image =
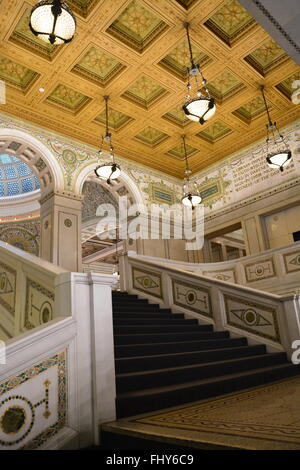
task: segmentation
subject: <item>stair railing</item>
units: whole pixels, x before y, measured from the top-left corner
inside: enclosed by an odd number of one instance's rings
[[[0,449],[44,449],[77,448],[99,443],[99,423],[115,420],[115,378],[111,291],[116,281],[113,275],[89,273],[71,273],[0,241],[0,396],[1,435]]]
[[[285,350],[290,358],[293,351],[293,342],[300,339],[299,295],[282,296],[216,279],[209,278],[200,274],[177,268],[169,264],[147,259],[146,258],[132,253],[122,255],[120,261],[121,290],[147,298],[152,302],[159,303],[161,307],[171,308],[173,312],[182,312],[192,318],[198,318],[200,322],[212,323],[217,331],[226,330],[230,331],[232,336],[244,336],[248,338],[249,344],[266,344],[268,351],[280,351]]]
[[[151,257],[152,256],[139,255],[141,259],[158,262],[182,269],[197,273],[213,279],[221,280],[281,295],[295,294],[300,291],[300,241],[292,244],[267,250],[261,253],[223,262],[207,263],[192,263],[167,259]],[[130,252],[134,256],[135,252]]]

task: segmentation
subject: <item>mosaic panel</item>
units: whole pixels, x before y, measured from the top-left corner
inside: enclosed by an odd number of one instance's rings
[[[0,384],[0,448],[9,450],[24,449],[37,449],[67,424],[67,375],[66,350],[38,363],[14,377],[11,377]]]
[[[208,317],[212,317],[213,316],[212,312],[210,294],[209,290],[203,287],[199,286],[173,279],[172,282],[173,302],[174,304]]]
[[[161,203],[173,205],[175,202],[174,192],[170,191],[168,191],[165,187],[165,185],[156,184],[152,184],[151,187],[151,201],[155,203]]]
[[[247,331],[261,337],[280,343],[280,338],[278,321],[276,309],[260,304],[243,300],[239,297],[230,296],[225,294],[224,296],[226,316],[228,325]]]
[[[123,64],[118,61],[113,57],[102,50],[98,49],[94,47],[91,47],[75,66],[72,71],[83,77],[88,79],[104,87],[115,77],[122,71],[126,68]]]
[[[43,41],[34,35],[31,31],[29,27],[31,9],[27,9],[23,14],[20,19],[10,38],[10,40],[46,58],[51,60],[56,54],[60,48],[54,45],[52,45]]]
[[[288,59],[286,52],[272,39],[267,39],[261,46],[245,57],[246,62],[247,62],[256,70],[263,76],[265,76],[271,71]]]
[[[169,137],[167,134],[150,126],[149,126],[145,128],[145,129],[135,136],[135,138],[143,143],[144,143],[153,147],[157,146],[158,145]]]
[[[203,275],[208,277],[211,278],[223,281],[234,283],[236,283],[236,279],[234,270],[228,269],[229,270],[211,271],[203,271]]]
[[[144,7],[142,3],[137,0],[133,0],[115,21],[110,26],[106,31],[111,35],[140,53],[144,52],[161,33],[165,31],[168,27],[164,21],[154,15],[151,11]]]
[[[113,196],[109,190],[104,187],[100,184],[96,182],[89,181],[84,183],[83,189],[82,193],[84,197],[82,208],[82,220],[85,221],[96,217],[97,210],[100,204],[111,204],[115,209],[117,214],[119,213],[119,209],[117,200]]]
[[[17,272],[12,268],[4,263],[0,262],[0,303],[10,314],[14,316],[15,314],[16,290]]]
[[[27,278],[26,281],[26,302],[24,323],[24,327],[29,330],[45,323],[53,319],[54,299],[54,292],[50,291],[31,279]]]
[[[247,282],[253,282],[265,279],[276,277],[276,273],[274,265],[272,258],[269,259],[263,260],[262,259],[259,263],[255,263],[249,264],[244,266],[245,270],[246,278]]]
[[[82,93],[78,92],[73,89],[61,84],[59,84],[45,100],[50,102],[63,107],[73,112],[79,112],[87,103],[91,101],[91,99]]]
[[[207,207],[212,208],[215,203],[221,200],[226,200],[230,191],[231,181],[227,180],[222,173],[217,177],[205,177],[198,185],[198,189],[203,200],[203,204]]]
[[[300,378],[296,377],[269,385],[256,387],[253,389],[231,394],[215,399],[208,399],[189,406],[179,407],[174,410],[151,413],[144,417],[127,420],[126,425],[134,423],[134,430],[136,434],[145,433],[145,426],[150,425],[156,427],[160,426],[162,435],[168,437],[171,428],[173,435],[183,435],[183,431],[188,434],[191,441],[207,442],[210,435],[210,442],[219,445],[226,445],[227,449],[232,448],[246,449],[253,448],[263,450],[295,450],[300,448],[300,431],[299,424],[300,412],[299,396]]]
[[[198,133],[196,135],[201,138],[207,141],[208,142],[213,143],[224,137],[232,132],[232,129],[225,124],[220,121],[217,121],[205,128],[205,130]]]
[[[151,78],[147,76],[143,75],[138,79],[123,93],[122,97],[123,97],[145,109],[147,109],[158,100],[164,96],[168,93],[161,85]]]
[[[137,269],[139,268],[132,267],[133,288],[151,295],[155,297],[162,298],[162,283],[160,274],[157,274],[153,272],[142,269]]]
[[[181,42],[164,57],[159,63],[162,66],[167,70],[171,72],[183,80],[187,79],[187,70],[190,66],[190,56],[188,44],[187,39]],[[198,48],[192,45],[193,56],[195,63],[200,65],[202,70],[212,59],[206,54],[198,50]]]
[[[223,41],[230,46],[234,45],[244,34],[249,32],[256,23],[253,18],[237,0],[229,0],[208,19],[204,24]]]
[[[0,56],[0,79],[4,80],[5,82],[13,85],[25,92],[26,92],[31,85],[35,82],[39,75],[39,74],[21,64],[2,56]]]
[[[33,220],[29,222],[9,223],[0,225],[0,240],[1,240],[27,252],[38,256],[39,254],[40,225],[38,221]]]
[[[285,254],[283,255],[285,266],[286,272],[288,273],[292,273],[298,271],[300,271],[300,251],[294,251],[296,252]]]

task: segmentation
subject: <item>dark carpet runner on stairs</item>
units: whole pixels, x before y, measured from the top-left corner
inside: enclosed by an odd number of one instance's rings
[[[113,292],[113,308],[116,378],[117,398],[116,402],[118,419],[142,413],[154,411],[224,394],[286,378],[299,374],[299,368],[288,362],[286,354],[281,352],[267,353],[264,345],[249,345],[246,338],[230,338],[228,331],[214,332],[212,326],[206,324],[200,325],[197,320],[185,319],[183,314],[173,314],[170,309],[162,309],[157,305],[149,304],[147,300],[138,299],[137,295]]]

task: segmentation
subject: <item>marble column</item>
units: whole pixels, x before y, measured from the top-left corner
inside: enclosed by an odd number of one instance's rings
[[[246,217],[243,217],[242,222],[242,227],[244,235],[246,250],[247,255],[257,254],[267,249],[266,244],[265,235],[262,223],[261,217],[258,215],[250,215]]]
[[[81,232],[82,206],[82,198],[72,193],[66,193],[52,192],[40,199],[41,209],[41,240],[40,257],[44,259],[73,272],[82,272]]]

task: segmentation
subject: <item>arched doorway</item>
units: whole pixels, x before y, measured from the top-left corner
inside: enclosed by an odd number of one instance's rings
[[[17,238],[9,227],[5,234],[6,240],[17,247],[26,249],[46,260],[72,271],[79,271],[81,267],[81,252],[80,239],[81,217],[81,200],[73,195],[64,193],[64,176],[63,171],[58,161],[46,145],[33,136],[16,129],[0,129],[0,153],[7,162],[7,169],[2,161],[3,174],[8,177],[2,189],[2,197],[0,193],[0,215],[2,206],[3,214],[1,222],[6,222],[13,218],[19,221]],[[28,233],[29,217],[35,218],[35,222],[39,229],[40,249],[20,240],[21,234],[25,237],[36,236],[36,233]],[[12,181],[8,181],[10,176]]]
[[[95,176],[94,171],[95,165],[91,164],[83,170],[78,176],[76,186],[76,190],[82,194],[83,198],[82,229],[81,234],[82,238],[83,270],[92,270],[102,272],[112,272],[118,260],[119,255],[129,247],[136,252],[138,240],[120,240],[118,228],[118,219],[115,226],[115,230],[104,232],[100,235],[97,228],[99,220],[96,214],[99,204],[110,204],[115,207],[115,212],[118,217],[119,211],[119,197],[126,197],[127,205],[128,210],[132,206],[137,205],[137,207],[143,205],[143,199],[140,191],[133,180],[126,172],[122,171],[120,178],[113,180],[111,185],[109,185]]]

